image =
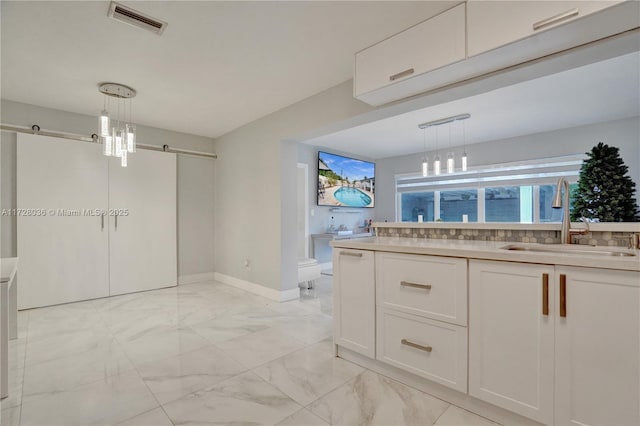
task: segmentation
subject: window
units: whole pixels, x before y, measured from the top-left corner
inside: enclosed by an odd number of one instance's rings
[[[541,223],[552,222],[561,222],[563,215],[563,209],[556,209],[552,208],[552,204],[555,193],[555,185],[541,185],[539,188],[539,217]],[[569,185],[570,191],[570,207],[573,202],[573,195],[578,185],[576,182]]]
[[[405,193],[401,195],[402,199],[401,203],[402,207],[401,218],[402,216],[401,222],[418,222],[418,215],[423,215],[423,221],[434,221],[434,192],[419,192],[417,193]]]
[[[560,222],[562,218],[562,209],[553,209],[552,204],[557,178],[564,177],[569,181],[571,194],[575,190],[579,172],[584,155],[569,156],[503,165],[444,175],[424,177],[414,174],[396,176],[397,216],[402,222],[417,222],[418,215],[423,215],[424,221],[462,222],[465,214],[469,222],[500,222],[533,223]]]
[[[509,186],[507,187],[489,187],[485,188],[485,222],[512,222],[531,223],[533,220],[533,186]]]
[[[463,215],[467,215],[469,222],[478,222],[478,191],[475,189],[464,189],[462,190],[456,190],[440,191],[440,219],[445,222],[462,222]]]

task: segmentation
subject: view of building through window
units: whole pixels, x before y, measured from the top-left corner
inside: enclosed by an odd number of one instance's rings
[[[463,215],[467,215],[469,222],[478,222],[478,191],[475,189],[464,189],[462,190],[454,190],[440,191],[440,219],[445,222],[461,222]]]
[[[555,182],[561,175],[569,180],[571,194],[575,191],[581,160],[567,157],[534,161],[524,164],[504,165],[499,169],[480,169],[467,173],[442,175],[437,178],[422,178],[411,175],[396,176],[397,218],[404,222],[416,222],[421,214],[425,222],[437,221],[446,222],[462,222],[465,217],[470,222],[490,223],[494,222],[535,223],[562,222],[563,210],[551,208],[556,188]]]
[[[479,222],[498,222],[535,223],[535,194],[538,193],[538,207],[537,223],[562,222],[563,209],[552,209],[552,200],[555,193],[555,185],[526,185],[524,186],[490,187],[479,189],[468,189],[420,192],[409,192],[399,193],[401,222],[418,222],[418,215],[422,215],[425,222],[435,221],[450,222],[463,222],[462,216],[467,214],[469,222],[478,222],[479,212],[484,212],[484,219]],[[570,184],[570,190],[572,194],[578,184]]]

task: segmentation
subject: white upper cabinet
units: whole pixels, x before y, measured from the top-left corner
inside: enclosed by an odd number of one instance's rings
[[[467,17],[468,33],[468,53],[469,57],[494,49],[565,24],[571,21],[588,15],[621,2],[619,1],[502,1],[469,0],[467,5],[468,11]]]
[[[595,42],[640,27],[640,2],[631,0],[593,1],[552,1],[518,0],[506,1],[470,0],[355,54],[354,96],[361,101],[376,106],[426,92],[580,46]]]
[[[465,4],[461,4],[357,53],[355,59],[354,96],[373,104],[379,104],[387,101],[371,92],[386,86],[393,85],[464,59],[466,55]],[[404,85],[403,94],[407,96],[421,92],[423,88]]]

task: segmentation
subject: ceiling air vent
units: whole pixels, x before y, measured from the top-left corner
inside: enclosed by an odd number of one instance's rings
[[[160,35],[168,25],[166,22],[158,20],[124,5],[116,2],[112,1],[109,8],[108,16],[119,21],[153,32]]]

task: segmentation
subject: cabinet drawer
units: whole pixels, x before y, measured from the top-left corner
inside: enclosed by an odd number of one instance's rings
[[[464,59],[466,55],[465,5],[461,4],[357,53],[355,59],[354,95],[358,96],[382,87],[409,79],[414,76],[433,70]]]
[[[378,310],[377,321],[377,359],[459,391],[467,393],[467,329],[462,327],[382,308]]]
[[[469,0],[467,8],[468,40],[468,56],[470,57],[528,37],[565,24],[621,2],[619,1],[499,1]]]
[[[380,306],[460,325],[467,325],[467,259],[419,255],[413,255],[379,252],[376,255],[376,284],[377,302]]]

